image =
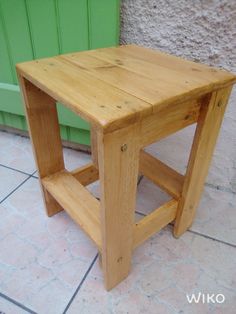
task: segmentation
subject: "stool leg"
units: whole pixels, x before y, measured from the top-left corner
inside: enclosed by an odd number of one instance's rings
[[[26,115],[28,123],[30,136],[33,146],[34,155],[39,174],[40,181],[44,177],[55,173],[64,169],[64,164],[60,134],[55,100],[53,100],[50,96],[46,94],[31,83],[22,77],[18,77],[23,93]],[[41,183],[41,188],[43,193],[45,205],[48,216],[52,216],[63,209],[50,194],[45,190]]]
[[[196,130],[191,151],[185,178],[182,194],[179,203],[174,229],[174,234],[177,238],[184,233],[192,224],[204,185],[213,152],[225,110],[232,87],[227,87],[211,94],[202,104]]]
[[[98,158],[101,189],[102,247],[102,264],[105,280],[106,289],[110,290],[125,278],[126,278],[130,270],[133,241],[133,232],[136,192],[138,174],[139,158],[139,147],[138,143],[139,139],[137,135],[137,126],[135,125],[107,134],[98,133]]]
[[[91,144],[92,160],[94,165],[98,170],[98,158],[97,141],[97,134],[95,129],[91,126],[91,132],[90,130],[91,138]]]

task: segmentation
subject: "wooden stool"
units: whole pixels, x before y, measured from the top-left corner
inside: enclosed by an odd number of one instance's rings
[[[25,106],[28,122],[47,212],[50,217],[63,209],[74,219],[96,244],[101,254],[106,290],[111,289],[125,278],[130,270],[132,251],[145,240],[174,220],[174,234],[177,238],[191,226],[200,197],[225,109],[233,84],[236,80],[234,75],[227,72],[191,62],[153,50],[131,45],[123,46],[69,54],[18,64],[17,69]],[[55,101],[59,101],[91,124],[92,130],[92,148],[93,162],[71,172],[65,170]],[[197,125],[186,173],[184,176],[142,150],[146,146],[194,123]],[[172,195],[173,199],[157,209],[136,224],[134,219],[137,180],[139,172]],[[101,186],[101,202],[93,197],[84,186],[99,179]]]

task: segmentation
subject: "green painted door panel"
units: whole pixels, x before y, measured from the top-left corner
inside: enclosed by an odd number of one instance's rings
[[[106,47],[110,46],[115,45],[119,42],[119,8],[120,4],[119,1],[99,0],[88,0],[89,8],[89,12],[90,44],[90,48],[93,49],[102,47]]]
[[[26,0],[26,4],[30,31],[32,43],[32,47],[33,53],[35,59],[53,56],[58,54],[60,51],[59,47],[60,45],[58,33],[56,10],[55,1],[51,0],[43,1]]]
[[[68,1],[63,0],[59,0],[57,8],[59,22],[58,26],[60,35],[60,47],[61,53],[66,53],[76,51],[85,50],[89,49],[89,40],[88,17],[88,5],[87,0],[66,0]],[[76,34],[72,37],[71,34]]]
[[[77,51],[117,45],[119,40],[119,12],[120,0],[41,0],[0,0],[0,124],[26,130],[27,128],[15,70],[15,64],[23,61]],[[83,144],[89,144],[89,124],[64,107],[60,104],[57,104],[62,138],[67,140]]]
[[[0,83],[1,82],[9,83],[13,84],[13,75],[12,68],[13,68],[11,63],[10,58],[8,51],[8,46],[6,40],[6,36],[4,36],[3,20],[1,16],[0,14]],[[1,7],[0,9],[0,13],[1,15]]]
[[[27,60],[33,59],[33,56],[31,42],[29,29],[27,15],[25,7],[25,0],[0,0],[0,15],[2,22],[5,36],[7,41],[9,57],[10,57],[13,75],[13,83],[17,84],[17,78],[15,70],[15,64]]]

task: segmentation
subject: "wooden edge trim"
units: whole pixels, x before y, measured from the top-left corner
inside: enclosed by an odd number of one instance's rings
[[[159,231],[164,227],[175,219],[177,211],[178,201],[177,201],[173,199],[171,200],[160,207],[154,210],[153,212],[142,219],[134,225],[133,236],[133,248],[135,248],[155,233]]]
[[[73,176],[75,178],[83,185],[85,186],[90,184],[98,180],[99,178],[99,174],[98,170],[94,165],[92,162],[81,167],[77,168],[71,172],[70,172]]]
[[[143,150],[140,150],[140,166],[139,170],[141,174],[142,174],[153,182],[159,186],[173,197],[178,200],[181,194],[184,181],[184,176],[180,174],[173,169],[162,162]]]

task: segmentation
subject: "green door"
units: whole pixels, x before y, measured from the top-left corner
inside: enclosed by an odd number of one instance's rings
[[[15,69],[15,64],[23,61],[52,56],[65,53],[110,46],[117,45],[119,40],[119,9],[120,5],[119,0],[0,0],[0,125],[9,126],[23,130],[27,130]],[[82,144],[89,144],[89,125],[64,107],[58,104],[59,119],[62,138],[66,140]]]

